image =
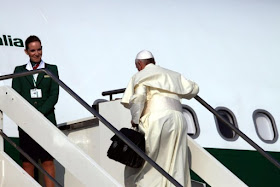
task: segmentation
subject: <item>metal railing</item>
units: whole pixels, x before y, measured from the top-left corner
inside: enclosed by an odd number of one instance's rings
[[[222,117],[217,111],[201,98],[198,95],[194,97],[195,99],[212,113],[225,124],[229,127],[240,136],[248,143],[253,147],[263,156],[267,159],[274,165],[279,169],[280,169],[280,163],[269,154],[266,152],[258,145],[241,131],[229,122]],[[122,93],[125,91],[125,88],[121,89],[120,89],[102,92],[102,96],[106,96],[109,95],[110,97],[110,99],[112,99],[112,95]]]
[[[38,164],[25,152],[15,143],[4,133],[2,132],[4,131],[0,130],[0,135],[9,143],[16,149],[26,158],[42,173],[45,175],[58,186],[61,187],[63,187],[63,185],[62,185],[54,178],[45,170]]]
[[[58,84],[76,100],[85,108],[92,114],[96,117],[107,127],[123,141],[133,150],[151,165],[156,169],[173,184],[177,187],[183,187],[182,185],[171,176],[156,163],[149,157],[128,138],[120,132],[110,123],[102,116],[95,110],[89,105],[73,91],[64,83],[53,74],[53,73],[46,69],[38,69],[40,70],[35,70],[12,74],[0,76],[0,81],[3,80],[31,75],[38,73],[45,73],[47,74]]]

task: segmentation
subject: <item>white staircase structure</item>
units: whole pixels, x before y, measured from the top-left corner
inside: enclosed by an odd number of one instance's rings
[[[103,169],[90,157],[86,154],[77,146],[70,142],[68,138],[46,118],[10,87],[6,86],[0,86],[0,110],[4,113],[26,132],[28,134],[46,150],[61,164],[65,167],[65,170],[75,177],[79,184],[79,186],[85,186],[89,187],[96,186],[122,186]],[[1,177],[0,181],[8,181],[5,183],[10,185],[11,181],[16,181],[14,177],[10,177],[14,171],[4,169],[7,162],[11,162],[11,160],[4,159],[2,155],[1,157],[2,166],[1,171]],[[15,167],[14,170],[17,170],[17,173],[21,172],[21,173],[25,174],[21,168]],[[23,186],[19,182],[17,186]],[[72,186],[72,184],[67,184],[67,186]],[[2,150],[0,154],[4,155]],[[5,173],[9,171],[9,175]]]
[[[40,113],[11,88],[6,86],[0,86],[0,110],[3,112],[26,132],[56,159],[65,168],[64,179],[64,186],[69,187],[76,187],[85,186],[89,187],[96,186],[124,186],[123,173],[124,165],[109,159],[107,156],[107,151],[111,143],[110,138],[114,135],[106,126],[93,117],[77,121],[67,123],[70,128],[62,132],[52,124]],[[242,187],[246,185],[205,150],[189,137],[188,142],[190,153],[190,158],[189,160],[191,169],[206,182],[213,187]],[[38,183],[31,178],[10,158],[3,151],[3,141],[0,136],[0,186],[18,186],[38,186]],[[119,100],[99,103],[99,113],[118,129],[125,127],[130,127],[130,112],[121,105]],[[193,182],[193,186],[204,186],[206,185]],[[15,177],[21,181],[17,184],[11,183],[16,181]]]
[[[41,185],[36,182],[32,177],[30,177],[28,173],[27,173],[5,153],[3,151],[0,151],[0,170],[1,168],[0,175],[0,186],[3,187],[16,187],[16,186],[40,187]]]

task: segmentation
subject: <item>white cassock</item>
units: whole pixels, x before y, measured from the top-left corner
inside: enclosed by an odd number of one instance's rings
[[[122,103],[125,107],[130,109],[132,115],[132,119],[135,124],[139,124],[139,130],[145,134],[146,146],[146,154],[181,184],[185,187],[190,187],[191,185],[188,161],[187,132],[187,124],[182,112],[181,98],[191,99],[198,93],[199,89],[196,83],[186,79],[180,74],[176,72],[162,68],[153,64],[148,64],[144,69],[134,75],[131,79],[122,98]],[[136,186],[141,187],[165,187],[174,186],[168,180],[149,164],[146,161],[142,168],[137,168],[125,167],[125,186],[130,187]]]

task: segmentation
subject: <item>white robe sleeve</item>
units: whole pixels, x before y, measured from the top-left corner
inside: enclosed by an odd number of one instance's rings
[[[197,95],[199,91],[199,87],[195,82],[188,80],[185,79],[185,84],[183,85],[187,85],[185,86],[191,88],[189,89],[189,93],[184,95],[183,94],[183,98],[190,100],[191,99]]]
[[[147,91],[146,86],[145,86],[142,84],[135,86],[135,91],[133,96],[130,98],[129,105],[130,110],[132,118],[132,120],[135,124],[139,124],[140,119],[145,105],[147,95]]]

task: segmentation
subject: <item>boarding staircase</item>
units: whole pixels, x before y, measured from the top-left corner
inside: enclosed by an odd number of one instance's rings
[[[3,112],[27,133],[56,159],[65,169],[63,186],[123,186],[123,172],[124,166],[114,161],[107,158],[106,154],[107,150],[111,143],[110,139],[114,134],[105,125],[101,123],[94,117],[72,122],[68,122],[69,129],[66,129],[62,132],[52,124],[39,112],[10,87],[3,85],[0,89],[0,110]],[[192,138],[188,138],[190,153],[190,168],[211,186],[247,186],[241,181],[206,151],[192,140]],[[0,157],[1,175],[1,186],[16,186],[20,184],[23,186],[38,186],[39,184],[34,180],[5,153],[2,146]],[[130,126],[130,113],[121,105],[119,100],[115,101],[105,102],[99,104],[99,113],[118,129]],[[90,121],[91,126],[85,125],[86,121]],[[193,181],[194,186],[200,184]],[[17,180],[13,179],[17,176]],[[201,183],[200,186],[205,186]]]
[[[5,114],[27,133],[56,159],[61,167],[65,168],[63,180],[61,186],[72,187],[89,186],[87,187],[98,186],[123,186],[123,170],[124,166],[107,158],[107,151],[111,143],[110,139],[115,133],[147,161],[151,163],[146,157],[132,144],[117,130],[123,127],[130,127],[130,112],[122,106],[119,100],[104,102],[99,104],[99,112],[97,112],[80,98],[62,82],[46,70],[36,70],[17,76],[23,76],[29,73],[37,73],[43,71],[51,76],[56,82],[89,111],[93,114],[93,117],[65,124],[69,128],[61,127],[62,131],[56,127],[9,86],[0,86],[0,110]],[[230,171],[205,150],[189,137],[188,137],[190,169],[211,186],[216,187],[247,186]],[[36,182],[3,151],[3,141],[0,137],[0,186],[41,186]],[[205,184],[193,181],[193,186],[205,186]],[[174,183],[167,175],[168,180],[177,186],[182,185]],[[0,123],[0,128],[3,128],[2,119]],[[153,168],[157,166],[156,163],[152,163]],[[165,173],[158,169],[162,174],[166,177]],[[12,77],[12,75],[5,77],[7,78]],[[114,124],[114,127],[109,125]],[[2,114],[0,118],[3,119]]]

